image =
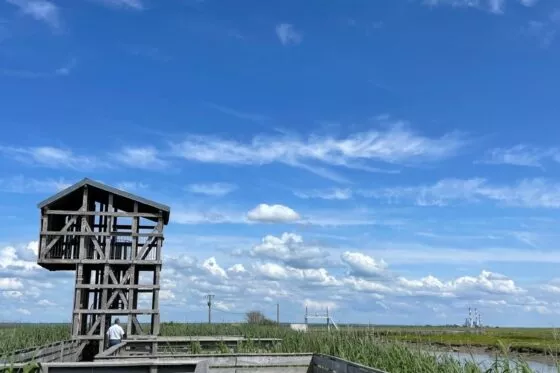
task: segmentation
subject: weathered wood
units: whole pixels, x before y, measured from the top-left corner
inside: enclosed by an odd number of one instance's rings
[[[128,313],[135,314],[146,314],[146,315],[155,313],[155,311],[151,309],[109,309],[105,310],[97,309],[81,309],[76,311],[76,313],[81,314],[100,314],[104,313],[118,315],[127,315]]]
[[[110,236],[114,237],[119,236],[145,237],[163,237],[163,234],[155,233],[135,233],[114,231],[110,232],[86,232],[84,227],[81,231],[72,232],[50,231],[46,231],[41,234],[52,236],[63,236],[68,235],[84,237],[99,236]]]
[[[136,290],[142,292],[152,291],[156,289],[160,289],[160,285],[141,285],[119,284],[110,284],[102,283],[100,284],[82,284],[76,285],[77,288],[88,289],[118,289],[125,290],[131,288]]]
[[[46,257],[46,256],[60,239],[63,236],[57,236],[49,242],[46,246],[47,247],[41,246],[40,250],[42,254],[42,257]],[[72,225],[76,223],[77,219],[77,217],[73,217],[73,218],[69,220],[60,232],[62,233],[69,234],[68,230]],[[46,243],[47,235],[46,233],[41,233],[42,241],[45,240],[44,242]],[[46,230],[48,227],[45,225],[44,229]]]
[[[141,326],[136,317],[137,316],[131,315],[130,316],[130,320],[131,318],[133,325],[134,323],[135,333],[133,334],[139,335],[143,335],[145,334]]]
[[[136,257],[135,255],[135,260],[144,260],[147,255],[152,248],[152,246],[157,238],[152,236],[150,237],[149,237],[141,248],[139,253]]]
[[[125,217],[135,217],[154,218],[158,218],[160,214],[152,213],[144,213],[120,212],[122,211],[116,212],[92,211],[82,211],[60,210],[49,210],[44,213],[50,215],[66,215],[71,216],[75,215],[82,216],[102,216]]]
[[[92,233],[90,237],[95,249],[99,256],[99,258],[97,259],[103,260],[105,257],[104,251],[102,249],[97,238],[97,234],[95,234],[99,232],[93,232],[86,220],[85,224],[84,229],[85,227],[85,232],[90,233]]]
[[[75,287],[72,323],[72,335],[76,341],[100,341],[99,352],[104,350],[105,333],[113,315],[128,316],[127,334],[131,336],[145,331],[148,336],[159,333],[159,301],[161,261],[161,249],[164,237],[163,230],[169,219],[168,207],[112,189],[86,180],[73,186],[71,196],[68,190],[41,203],[40,252],[37,263],[50,270],[61,270],[76,269]],[[138,293],[148,294],[152,300],[152,309],[138,309]],[[140,285],[139,271],[154,272],[154,284]],[[136,315],[151,315],[150,329],[143,328]],[[80,207],[76,210],[76,197],[80,198]],[[59,351],[58,356],[66,355],[66,351]],[[123,208],[133,210],[123,212]],[[58,209],[48,209],[52,206]]]

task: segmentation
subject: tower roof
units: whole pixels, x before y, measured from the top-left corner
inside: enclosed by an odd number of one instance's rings
[[[134,202],[138,202],[138,212],[153,213],[157,213],[161,210],[164,220],[164,224],[169,223],[170,207],[124,191],[84,177],[84,179],[76,183],[39,203],[38,208],[52,208],[70,210],[78,210],[82,203],[82,195],[78,192],[87,186],[90,197],[93,201],[106,202],[108,193],[114,195],[113,204],[115,208],[132,213],[134,206]]]

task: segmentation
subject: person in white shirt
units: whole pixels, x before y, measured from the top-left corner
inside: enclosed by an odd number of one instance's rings
[[[114,323],[107,331],[107,336],[109,340],[109,347],[111,347],[120,343],[125,333],[123,329],[120,325],[120,322],[118,318],[117,318]]]

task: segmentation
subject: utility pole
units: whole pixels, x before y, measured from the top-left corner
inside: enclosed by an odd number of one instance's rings
[[[213,294],[209,294],[207,295],[208,303],[207,301],[208,307],[208,323],[211,324],[211,314],[212,300],[214,296]]]
[[[280,326],[280,311],[279,304],[278,302],[276,306],[277,310],[277,325]]]

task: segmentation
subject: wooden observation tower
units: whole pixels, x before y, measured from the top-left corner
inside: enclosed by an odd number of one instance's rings
[[[38,264],[51,271],[75,270],[75,280],[72,334],[73,339],[82,341],[80,352],[87,346],[99,345],[99,351],[103,350],[106,330],[116,317],[120,317],[127,339],[156,337],[159,333],[160,322],[159,307],[160,273],[162,264],[161,251],[164,238],[163,231],[169,220],[170,207],[128,193],[89,179],[84,179],[40,203],[41,217]]]

